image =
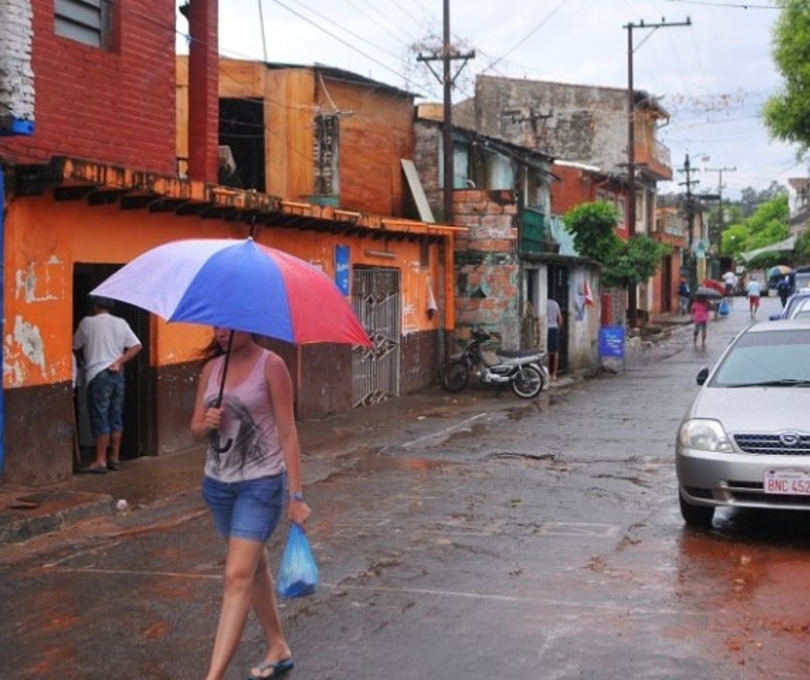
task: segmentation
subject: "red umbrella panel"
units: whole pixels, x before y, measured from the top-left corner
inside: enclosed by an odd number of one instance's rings
[[[726,285],[722,282],[710,279],[706,279],[702,285],[707,288],[713,289],[723,295],[725,295],[726,291]]]

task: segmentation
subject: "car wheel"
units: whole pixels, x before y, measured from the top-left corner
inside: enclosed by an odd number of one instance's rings
[[[698,528],[709,528],[712,524],[715,508],[712,506],[706,506],[692,505],[687,502],[679,492],[680,511],[683,519],[687,525]]]

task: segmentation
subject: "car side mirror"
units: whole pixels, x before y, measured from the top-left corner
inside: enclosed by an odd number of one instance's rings
[[[697,385],[702,386],[706,381],[708,377],[709,373],[709,367],[704,367],[699,370],[696,379]]]

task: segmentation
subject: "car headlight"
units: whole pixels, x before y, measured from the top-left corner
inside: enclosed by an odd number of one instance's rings
[[[728,437],[719,421],[707,419],[690,419],[681,424],[678,435],[680,447],[717,452],[732,452],[733,448]]]

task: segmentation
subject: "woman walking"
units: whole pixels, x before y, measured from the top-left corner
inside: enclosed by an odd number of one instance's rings
[[[691,317],[694,325],[693,334],[693,344],[697,344],[698,335],[701,335],[701,346],[706,347],[707,324],[710,318],[711,304],[704,296],[696,296],[691,305]]]
[[[303,497],[298,434],[294,418],[292,380],[284,362],[279,356],[257,345],[249,333],[216,328],[200,377],[191,424],[192,435],[199,440],[209,439],[202,490],[218,532],[227,542],[223,598],[218,627],[206,680],[222,680],[239,644],[251,606],[259,621],[266,637],[267,650],[264,659],[249,670],[248,679],[275,678],[293,667],[292,653],[283,632],[265,545],[280,518],[288,492],[287,520],[303,525],[311,512]],[[224,367],[224,351],[232,334],[232,339],[221,405],[217,404]]]

